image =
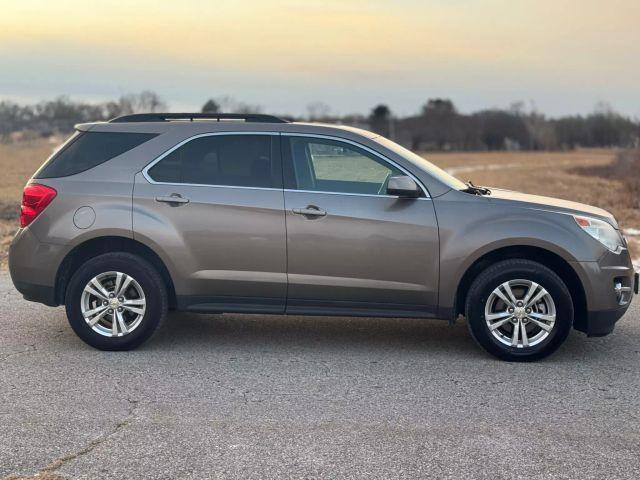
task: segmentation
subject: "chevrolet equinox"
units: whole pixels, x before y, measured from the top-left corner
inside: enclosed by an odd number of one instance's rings
[[[15,286],[26,299],[52,306],[65,305],[70,326],[84,342],[103,350],[131,350],[151,336],[171,309],[195,312],[438,318],[451,320],[463,315],[476,342],[494,356],[510,361],[541,359],[560,347],[572,328],[593,336],[608,335],[628,307],[639,286],[625,240],[614,217],[606,211],[586,205],[461,182],[414,153],[374,133],[348,127],[290,122],[269,115],[207,114],[135,114],[105,122],[76,125],[76,133],[43,164],[24,188],[19,229],[10,247],[10,272]]]

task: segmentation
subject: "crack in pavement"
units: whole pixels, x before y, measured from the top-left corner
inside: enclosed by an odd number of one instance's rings
[[[0,363],[1,363],[10,358],[19,355],[29,354],[32,353],[37,352],[37,347],[35,343],[33,344],[27,344],[24,346],[28,347],[24,350],[2,354],[0,352]]]
[[[33,476],[22,476],[11,474],[1,480],[61,480],[64,478],[54,473],[67,463],[88,454],[95,449],[107,441],[131,423],[132,419],[135,418],[135,414],[139,400],[126,399],[130,406],[127,415],[122,421],[118,422],[112,430],[104,434],[93,440],[81,449],[75,452],[68,454],[56,459],[41,469]]]

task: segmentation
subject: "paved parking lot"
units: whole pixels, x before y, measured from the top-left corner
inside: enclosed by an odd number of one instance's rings
[[[160,333],[135,352],[111,353],[96,351],[79,341],[67,325],[63,309],[52,309],[22,301],[5,272],[0,277],[0,477],[46,475],[77,479],[254,478],[640,478],[640,308],[635,304],[612,336],[593,340],[574,332],[565,347],[548,360],[535,364],[509,364],[494,360],[476,347],[462,323],[451,327],[442,321],[258,316],[172,314]]]

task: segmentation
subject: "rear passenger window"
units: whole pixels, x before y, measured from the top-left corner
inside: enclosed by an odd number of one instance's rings
[[[56,154],[36,173],[35,178],[48,178],[63,177],[77,174],[90,169],[128,151],[157,136],[156,134],[131,133],[120,132],[116,133],[108,132],[81,132]]]
[[[213,135],[194,139],[179,147],[150,168],[146,174],[154,181],[164,183],[181,183],[190,184],[270,188],[279,186],[278,175],[273,160],[271,135]]]

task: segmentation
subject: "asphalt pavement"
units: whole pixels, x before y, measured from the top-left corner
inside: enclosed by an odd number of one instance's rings
[[[62,308],[53,309],[24,301],[13,288],[5,271],[0,274],[0,478],[15,476],[80,479],[333,478],[499,478],[640,479],[640,307],[637,301],[608,338],[590,338],[573,331],[564,347],[547,360],[532,364],[505,363],[491,358],[477,347],[461,321],[453,326],[434,320],[173,314],[153,339],[134,352],[99,352],[79,341],[68,325]]]

